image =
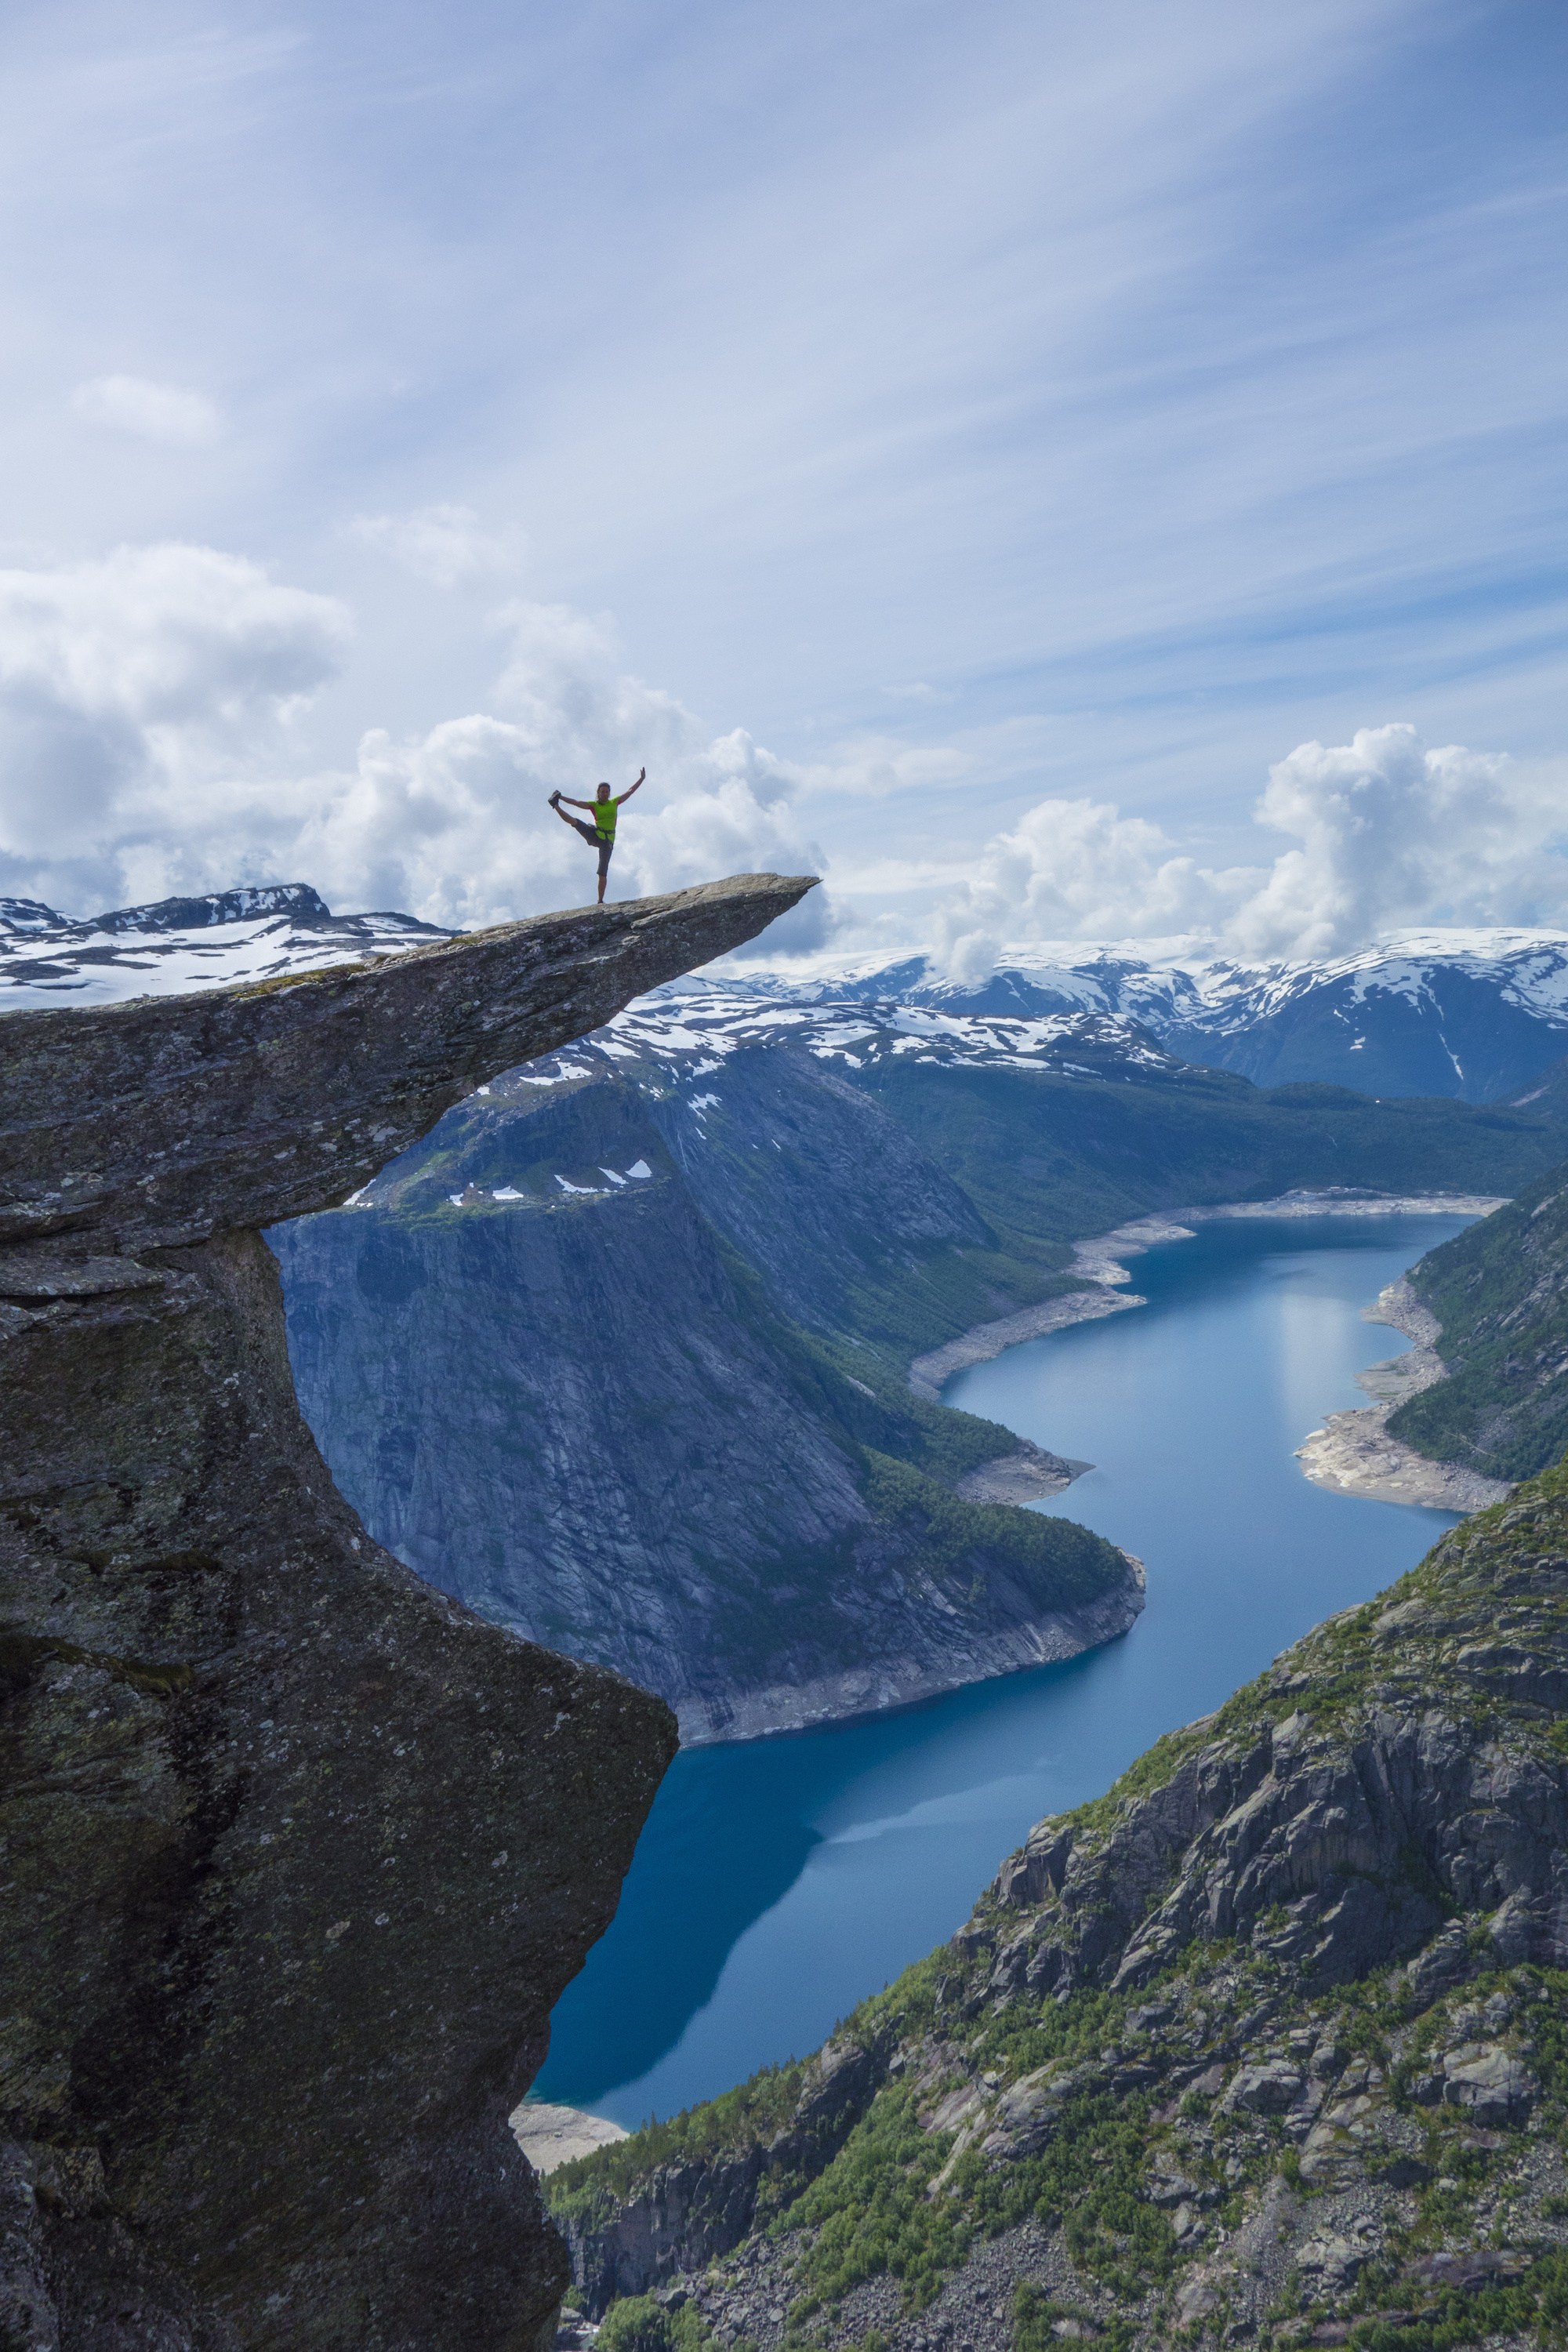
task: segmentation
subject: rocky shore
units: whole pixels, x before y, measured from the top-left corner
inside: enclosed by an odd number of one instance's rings
[[[1012,1316],[978,1326],[910,1364],[910,1385],[921,1395],[935,1402],[948,1379],[1016,1344],[1148,1302],[1118,1287],[1132,1279],[1126,1263],[1156,1244],[1191,1238],[1201,1223],[1332,1215],[1367,1217],[1403,1213],[1487,1216],[1507,1204],[1498,1195],[1379,1194],[1346,1188],[1294,1191],[1268,1201],[1192,1207],[1132,1222],[1075,1244],[1072,1273],[1095,1287],[1073,1290]],[[1363,1319],[1390,1325],[1418,1342],[1415,1351],[1357,1374],[1357,1383],[1377,1401],[1372,1406],[1334,1413],[1297,1449],[1305,1475],[1333,1492],[1468,1513],[1502,1500],[1511,1488],[1458,1465],[1431,1462],[1387,1433],[1386,1419],[1405,1399],[1445,1376],[1435,1345],[1439,1327],[1403,1279],[1386,1288]],[[977,1498],[1024,1502],[1057,1493],[1091,1464],[1063,1464],[1067,1477],[1047,1466],[1062,1459],[1026,1447],[973,1472],[959,1491]]]
[[[1331,1414],[1298,1450],[1306,1475],[1331,1490],[1373,1499],[1415,1504],[1467,1514],[1503,1501],[1512,1490],[1509,1484],[1487,1477],[1461,1465],[1432,1461],[1395,1439],[1385,1427],[1390,1415],[1409,1398],[1444,1378],[1445,1367],[1436,1349],[1441,1328],[1403,1276],[1384,1288],[1374,1304],[1363,1310],[1363,1320],[1394,1328],[1415,1343],[1410,1351],[1371,1367],[1356,1375],[1357,1385],[1375,1400],[1370,1406]]]
[[[1142,1561],[1124,1552],[1125,1578],[1077,1607],[1049,1610],[989,1629],[976,1628],[951,1617],[946,1643],[921,1654],[890,1653],[871,1665],[731,1696],[707,1707],[700,1698],[682,1705],[679,1717],[682,1746],[701,1745],[713,1738],[740,1739],[799,1729],[909,1704],[992,1677],[1067,1659],[1118,1638],[1131,1628],[1146,1605],[1146,1574]]]
[[[565,2163],[627,2138],[626,2130],[613,2122],[567,2105],[525,2100],[515,2108],[508,2120],[514,2137],[535,2173],[542,2179]]]
[[[1014,1452],[983,1464],[959,1479],[954,1490],[962,1499],[982,1504],[1001,1503],[1019,1505],[1063,1493],[1074,1479],[1095,1465],[1050,1453],[1027,1440],[1021,1440]]]

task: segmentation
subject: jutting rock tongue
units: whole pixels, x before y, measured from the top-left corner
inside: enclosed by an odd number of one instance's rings
[[[0,2263],[0,2336],[89,2352],[107,2324],[170,2352],[264,2347],[436,2352],[532,2346],[550,2328],[566,2263],[504,2121],[542,2059],[552,2005],[612,1916],[637,1835],[676,1741],[668,1708],[607,1672],[575,1664],[474,1619],[375,1546],[333,1486],[293,1401],[275,1267],[258,1228],[342,1200],[482,1080],[598,1026],[630,998],[752,938],[812,883],[752,875],[675,896],[508,926],[372,965],[185,998],[12,1015],[0,1022],[0,1808],[10,1867],[0,1906],[12,2021],[0,2049],[0,2162],[11,2228]]]

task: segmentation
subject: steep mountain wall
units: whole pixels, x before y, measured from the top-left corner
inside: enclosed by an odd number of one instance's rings
[[[1072,1288],[1072,1242],[1152,1209],[1279,1194],[1296,1183],[1506,1191],[1562,1157],[1568,1128],[1556,1103],[1499,1113],[1445,1099],[1380,1104],[1331,1087],[1261,1092],[1240,1077],[1178,1064],[1128,1022],[1092,1013],[1059,1023],[959,1022],[883,1008],[790,1012],[720,992],[638,1004],[611,1028],[473,1097],[344,1209],[279,1232],[295,1372],[304,1407],[342,1489],[399,1557],[491,1618],[632,1675],[670,1700],[687,1741],[742,1737],[912,1698],[1077,1650],[1127,1630],[1142,1591],[1121,1556],[1064,1521],[977,1502],[1059,1488],[1070,1468],[1019,1449],[1010,1433],[910,1396],[910,1360]],[[983,1465],[1010,1456],[1026,1485],[974,1484]]]
[[[0,2041],[0,2340],[30,2352],[232,2352],[232,2347],[426,2352],[533,2345],[551,2326],[563,2264],[504,2119],[541,2061],[552,2003],[605,1925],[675,1735],[657,1698],[485,1625],[377,1547],[335,1489],[293,1401],[275,1265],[254,1227],[341,1199],[495,1070],[603,1020],[626,998],[752,935],[810,886],[752,876],[676,897],[503,928],[365,970],[93,1012],[17,1013],[0,1024],[0,1820],[6,1866],[0,1911],[9,2011]]]
[[[648,1087],[615,1062],[526,1071],[454,1117],[350,1210],[290,1224],[273,1237],[286,1276],[291,1352],[300,1397],[341,1483],[389,1548],[487,1616],[633,1676],[677,1706],[684,1741],[745,1736],[905,1700],[1078,1650],[1125,1630],[1143,1605],[1140,1576],[1115,1548],[1069,1523],[961,1501],[951,1489],[965,1473],[1016,1446],[1009,1432],[910,1398],[899,1368],[840,1337],[844,1324],[878,1330],[877,1301],[929,1269],[933,1294],[989,1307],[990,1235],[966,1199],[868,1099],[788,1049],[735,1057],[721,1089]],[[1036,1452],[1047,1492],[1069,1473]]]
[[[589,2308],[656,2290],[639,2340],[658,2346],[662,2310],[683,2303],[681,2344],[904,2347],[1042,2351],[1058,2337],[1103,2336],[1110,2345],[1364,2345],[1370,2352],[1555,2342],[1568,2302],[1568,1472],[1552,1471],[1449,1536],[1381,1599],[1329,1620],[1211,1717],[1159,1740],[1102,1800],[1038,1824],[950,1943],[859,2010],[822,2052],[553,2175],[549,2189]]]

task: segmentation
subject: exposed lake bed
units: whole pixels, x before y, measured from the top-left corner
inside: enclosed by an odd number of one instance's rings
[[[1149,1565],[1148,1612],[1131,1636],[1067,1662],[970,1686],[893,1714],[677,1758],[644,1835],[616,1924],[556,2009],[552,2053],[537,2085],[540,2097],[589,2106],[626,2126],[688,2105],[823,2039],[837,2017],[953,1929],[1004,1854],[1039,1816],[1099,1793],[1159,1732],[1207,1711],[1314,1622],[1377,1591],[1414,1563],[1451,1520],[1441,1512],[1332,1495],[1304,1478],[1296,1450],[1327,1412],[1356,1403],[1355,1377],[1388,1349],[1361,1310],[1418,1257],[1471,1221],[1467,1213],[1357,1213],[1257,1215],[1207,1222],[1185,1239],[1148,1237],[1137,1276],[1144,1307],[1025,1340],[952,1378],[945,1400],[997,1419],[1035,1445],[1096,1466],[1040,1508],[1083,1522]]]

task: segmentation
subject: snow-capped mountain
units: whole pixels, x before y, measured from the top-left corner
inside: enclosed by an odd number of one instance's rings
[[[690,1056],[677,1030],[721,1054],[732,1043],[797,1033],[812,1052],[854,1063],[906,1055],[954,1064],[982,1061],[1102,1075],[1114,1066],[1129,1075],[1184,1062],[1227,1069],[1265,1087],[1304,1081],[1335,1082],[1374,1096],[1445,1095],[1478,1103],[1521,1100],[1568,1051],[1568,933],[1554,930],[1407,930],[1339,958],[1256,964],[1143,945],[1050,944],[1007,950],[983,984],[959,982],[923,954],[689,978],[622,1017],[622,1049]],[[295,883],[163,900],[76,921],[35,900],[0,898],[0,1007],[107,1002],[232,984],[409,949],[446,934],[396,911],[334,917],[311,887]]]
[[[178,993],[273,978],[293,971],[399,952],[447,935],[437,928],[394,911],[336,918],[310,885],[292,884],[236,888],[198,898],[174,898],[75,921],[36,900],[0,897],[0,1011],[68,1003],[104,1003],[151,994]]]
[[[1009,950],[979,986],[953,981],[926,956],[818,970],[806,976],[767,974],[741,985],[791,1002],[896,1002],[973,1016],[1050,1017],[1078,1011],[1130,1016],[1175,1056],[1237,1071],[1263,1086],[1313,1080],[1342,1084],[1373,1095],[1431,1095],[1489,1102],[1526,1088],[1568,1050],[1568,932],[1500,930],[1407,930],[1340,958],[1258,965],[1114,946],[1072,944]]]
[[[935,1066],[1028,1069],[1080,1078],[1179,1077],[1186,1065],[1157,1045],[1129,1016],[1091,1012],[1028,1018],[960,1013],[931,1006],[888,1003],[803,1005],[761,1002],[753,992],[708,988],[698,993],[681,992],[679,986],[639,1000],[579,1045],[531,1064],[498,1085],[528,1087],[552,1086],[594,1074],[597,1056],[625,1068],[634,1065],[654,1087],[681,1088],[720,1071],[728,1057],[744,1048],[788,1044],[848,1073],[902,1059]]]

